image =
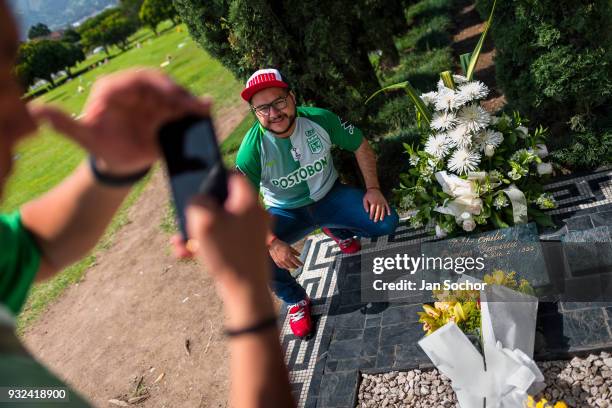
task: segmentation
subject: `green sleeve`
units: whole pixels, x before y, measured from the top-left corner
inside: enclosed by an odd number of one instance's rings
[[[236,157],[236,166],[237,170],[246,175],[257,191],[259,191],[261,178],[261,131],[257,122],[246,134],[241,144]]]
[[[299,110],[300,115],[308,118],[316,122],[326,130],[330,136],[332,143],[343,149],[354,152],[359,148],[363,140],[363,135],[360,129],[351,124],[347,121],[343,121],[335,114],[325,109],[309,107],[301,107]]]
[[[40,265],[40,251],[32,236],[24,227],[21,222],[21,217],[19,212],[6,215],[0,215],[0,302],[16,315],[20,312]]]

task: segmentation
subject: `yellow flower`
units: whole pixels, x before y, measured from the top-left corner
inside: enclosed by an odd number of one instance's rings
[[[528,408],[568,408],[568,407],[565,402],[561,401],[558,402],[554,404],[554,406],[548,403],[548,401],[544,398],[543,398],[539,401],[536,402],[532,396],[528,396],[527,400],[525,403],[525,407]]]
[[[423,305],[423,308],[428,315],[432,317],[436,318],[440,317],[440,311],[429,305]]]
[[[458,323],[466,319],[466,316],[461,304],[462,303],[457,303],[454,307],[454,314],[456,318],[456,322]]]

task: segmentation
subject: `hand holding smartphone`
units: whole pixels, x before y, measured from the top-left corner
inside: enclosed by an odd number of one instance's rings
[[[188,240],[185,212],[190,201],[195,195],[207,195],[213,198],[222,206],[228,196],[227,183],[227,174],[222,161],[213,127],[210,118],[198,116],[188,116],[165,125],[159,131],[159,141],[164,157],[168,173],[180,231],[184,242]]]

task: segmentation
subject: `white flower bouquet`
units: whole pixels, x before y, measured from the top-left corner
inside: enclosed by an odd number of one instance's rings
[[[533,359],[535,332],[538,302],[536,297],[521,293],[504,286],[493,284],[480,291],[482,350],[477,349],[462,331],[455,318],[419,341],[420,346],[439,370],[450,379],[461,408],[485,407],[490,408],[513,408],[525,406],[529,395],[538,394],[544,387],[544,377]],[[474,279],[464,275],[460,280],[469,281]]]
[[[549,155],[545,142],[545,129],[538,127],[531,131],[526,127],[527,121],[516,112],[511,116],[507,114],[491,115],[479,104],[489,93],[488,86],[472,78],[475,66],[493,15],[493,10],[474,52],[461,57],[466,76],[454,75],[447,71],[442,73],[436,90],[419,95],[408,81],[384,88],[370,97],[389,89],[404,89],[416,107],[418,123],[423,133],[422,143],[418,146],[404,145],[412,167],[407,174],[400,174],[400,186],[395,191],[399,207],[405,210],[416,210],[411,219],[412,226],[435,225],[436,235],[441,238],[456,231],[470,231],[492,227],[501,228],[533,220],[542,225],[553,225],[549,216],[542,211],[556,206],[552,196],[543,192],[541,179],[552,173],[552,165],[543,160]]]

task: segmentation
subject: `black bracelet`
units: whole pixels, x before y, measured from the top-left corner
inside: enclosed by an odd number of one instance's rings
[[[115,176],[108,174],[103,173],[96,167],[95,160],[96,160],[94,156],[90,155],[88,160],[90,168],[93,174],[95,179],[100,183],[107,186],[116,187],[123,187],[132,185],[144,177],[149,171],[151,167],[147,167],[147,168],[137,172],[127,175],[119,176]]]
[[[277,324],[277,320],[276,316],[274,316],[252,326],[241,329],[231,330],[227,329],[226,328],[224,332],[226,336],[230,337],[234,337],[238,336],[257,332],[262,331],[276,325]]]

